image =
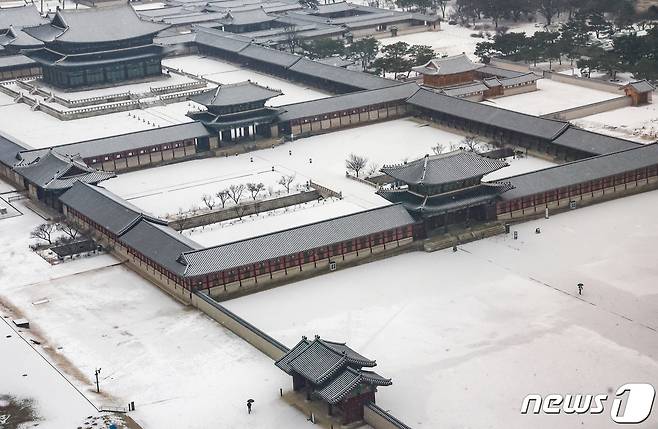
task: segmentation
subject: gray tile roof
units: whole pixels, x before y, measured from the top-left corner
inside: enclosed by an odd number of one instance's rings
[[[163,221],[160,221],[156,218],[146,214],[142,210],[126,201],[104,188],[87,184],[80,182],[76,182],[71,188],[59,198],[62,203],[82,214],[96,223],[102,226],[114,234],[119,236],[142,219],[146,219],[155,223],[167,224]]]
[[[553,142],[553,144],[588,153],[588,154],[597,155],[615,152],[622,150],[640,147],[642,144],[627,140],[596,133],[571,126],[557,138]]]
[[[281,67],[288,68],[297,62],[302,57],[275,49],[267,48],[253,44],[248,46],[239,52],[240,56],[254,60],[267,63]]]
[[[26,32],[37,39],[47,42],[57,40],[61,42],[80,43],[96,43],[129,39],[158,33],[168,27],[167,25],[141,20],[130,5],[126,3],[118,5],[96,8],[59,10],[53,19],[51,23],[25,29]]]
[[[639,93],[650,92],[654,91],[655,90],[655,86],[646,80],[642,80],[640,81],[632,82],[625,86],[629,86]]]
[[[387,386],[392,384],[391,380],[383,377],[375,372],[358,370],[353,368],[347,367],[332,379],[330,383],[315,392],[315,394],[324,400],[329,403],[334,404],[339,402],[354,389],[361,384],[368,384],[378,386]]]
[[[25,147],[7,137],[0,135],[0,163],[1,163],[8,167],[12,167],[19,162],[18,153],[26,149]]]
[[[499,108],[491,105],[480,103],[436,93],[422,88],[408,100],[410,104],[433,111],[483,124],[548,140],[553,140],[558,136],[568,127],[568,123],[546,119]]]
[[[255,8],[255,9],[240,11],[230,11],[221,19],[217,22],[228,25],[247,25],[273,21],[277,18],[269,15],[261,8]]]
[[[346,356],[333,350],[320,341],[313,341],[297,356],[289,362],[289,365],[294,372],[299,374],[314,385],[321,385],[337,373],[347,364],[347,360]]]
[[[58,153],[71,156],[76,155],[86,159],[114,153],[123,152],[156,145],[209,136],[210,132],[199,122],[191,122],[158,128],[74,143],[52,147]],[[28,162],[45,153],[50,149],[35,149],[21,152],[21,158]]]
[[[229,52],[236,53],[244,49],[251,44],[251,39],[236,35],[232,36],[228,33],[218,30],[209,28],[205,28],[201,26],[195,26],[192,28],[197,32],[196,43],[201,45],[223,50]]]
[[[401,205],[391,205],[314,223],[248,239],[191,252],[187,252],[182,255],[188,265],[186,276],[193,277],[246,265],[328,245],[386,230],[413,224],[414,220]]]
[[[524,75],[525,73],[507,69],[494,66],[490,65],[485,65],[478,69],[478,73],[494,76],[500,78],[512,78]]]
[[[483,83],[479,82],[472,82],[474,83],[447,88],[442,88],[441,92],[449,96],[458,97],[462,97],[475,94],[482,93],[490,88]]]
[[[252,103],[260,101],[265,101],[283,94],[281,91],[258,85],[248,81],[231,84],[221,85],[216,88],[192,97],[190,99],[200,104],[207,106],[228,106],[246,103]]]
[[[36,66],[37,64],[35,61],[23,55],[13,55],[11,56],[0,56],[0,70],[5,69],[10,69],[20,67],[25,67]]]
[[[61,155],[51,150],[29,162],[22,161],[13,168],[15,172],[19,174],[27,180],[39,187],[46,189],[65,189],[70,187],[77,181],[94,184],[99,182],[117,176],[113,173],[96,170],[87,166],[80,157],[70,157]]]
[[[294,72],[299,73],[332,82],[350,86],[362,89],[375,89],[399,85],[399,82],[363,72],[359,72],[345,69],[341,67],[337,67],[302,58],[289,69]]]
[[[415,67],[412,69],[422,74],[433,75],[449,75],[462,73],[476,70],[482,68],[483,65],[472,61],[464,54],[442,58],[436,58],[421,66]]]
[[[484,157],[473,152],[462,150],[457,150],[448,153],[436,155],[429,155],[414,161],[403,164],[384,166],[381,171],[397,180],[410,184],[416,184],[435,185],[454,182],[483,176],[509,165],[501,160]]]
[[[312,117],[333,112],[349,110],[371,105],[405,100],[417,92],[420,88],[416,83],[405,83],[386,88],[356,92],[320,99],[280,106],[282,112],[279,116],[279,121],[286,121],[308,117]]]
[[[48,19],[42,18],[38,10],[34,4],[29,4],[19,7],[0,8],[0,30],[5,30],[11,27],[18,29],[27,26],[34,26],[46,23]]]
[[[143,218],[120,236],[119,241],[136,250],[153,261],[159,264],[174,273],[181,275],[186,267],[177,261],[181,253],[187,251],[201,248],[201,246],[175,231],[171,227],[156,224]]]
[[[581,160],[511,177],[500,179],[500,181],[508,182],[515,188],[502,195],[504,200],[510,200],[582,183],[642,168],[658,165],[658,142],[634,148]]]
[[[535,82],[543,78],[533,73],[528,73],[520,76],[513,77],[500,79],[501,84],[504,86],[510,86],[530,83]]]

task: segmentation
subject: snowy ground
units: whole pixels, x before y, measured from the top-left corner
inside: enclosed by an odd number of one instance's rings
[[[627,382],[655,382],[658,371],[658,270],[655,264],[655,243],[658,233],[655,221],[656,191],[513,226],[519,233],[519,240],[500,236],[461,246],[459,252],[411,253],[281,287],[224,303],[232,310],[285,343],[294,343],[302,335],[319,334],[328,339],[344,341],[367,356],[378,360],[378,372],[393,379],[393,386],[379,389],[378,404],[414,427],[613,428],[609,415],[614,389]],[[522,400],[528,393],[564,393],[611,394],[602,415],[519,415]],[[655,427],[658,422],[656,409],[651,418],[637,428]],[[576,283],[585,283],[583,297],[577,296]],[[301,301],[323,304],[299,306]],[[275,303],[277,311],[265,311]],[[536,226],[541,228],[541,235],[534,234]]]
[[[279,388],[289,388],[290,380],[264,355],[199,312],[180,304],[108,255],[87,258],[52,266],[28,249],[29,231],[43,220],[21,205],[26,215],[0,221],[0,301],[17,309],[31,324],[30,333],[41,339],[40,353],[50,349],[49,357],[94,404],[126,405],[130,401],[135,401],[137,411],[129,414],[145,429],[172,427],[199,428],[301,428],[309,425],[303,415],[279,399]],[[92,414],[81,401],[75,401],[58,378],[32,364],[33,354],[20,352],[20,360],[9,342],[4,336],[0,341],[4,364],[8,352],[12,360],[19,359],[16,367],[0,366],[0,393],[33,396],[45,403],[39,408],[46,420],[39,426],[56,429],[79,426],[80,417]],[[101,367],[101,397],[92,392],[93,369]],[[256,400],[253,415],[247,416],[245,402],[249,397]],[[19,373],[28,372],[28,378],[14,379]]]
[[[202,228],[187,229],[184,233],[196,242],[205,246],[212,246],[231,242],[274,232],[323,220],[362,211],[361,207],[344,200],[329,199],[329,200],[315,201],[244,217],[243,219],[236,219],[206,226]]]
[[[644,143],[649,143],[658,140],[658,105],[655,104],[658,99],[654,93],[654,103],[637,107],[631,106],[578,119],[571,122],[581,127],[604,134],[608,134],[617,137],[625,138]]]
[[[491,100],[483,101],[486,103],[507,109],[538,116],[559,111],[619,97],[622,94],[615,94],[554,81],[547,79],[542,79],[537,82],[538,90],[533,92],[498,98]]]
[[[192,104],[187,102],[177,103],[145,109],[122,112],[68,121],[62,121],[46,113],[38,111],[32,111],[28,105],[21,103],[16,103],[6,94],[0,92],[0,129],[5,134],[33,148],[40,148],[133,132],[154,128],[154,126],[166,126],[192,121],[185,114]]]
[[[163,65],[185,71],[218,83],[225,84],[237,83],[249,80],[263,86],[281,90],[284,94],[271,100],[266,104],[273,106],[277,106],[328,97],[331,95],[315,89],[306,87],[281,79],[245,68],[239,65],[222,61],[216,58],[193,55],[192,56],[172,57],[163,60]]]
[[[32,399],[35,413],[39,416],[38,423],[39,428],[48,429],[73,428],[78,427],[87,416],[96,414],[97,410],[56,371],[52,366],[17,333],[18,328],[8,319],[3,318],[0,322],[0,349],[2,353],[2,365],[0,365],[0,396],[7,394],[15,397],[19,400]],[[28,338],[30,330],[20,329]],[[10,413],[8,423],[12,423],[12,417]],[[0,405],[0,414],[5,414]]]
[[[275,147],[224,158],[211,158],[186,162],[123,174],[103,183],[105,187],[151,213],[162,215],[176,213],[180,207],[186,211],[192,206],[202,206],[201,198],[205,194],[212,194],[234,183],[261,182],[275,190],[282,189],[276,182],[282,175],[295,175],[297,183],[302,184],[310,180],[337,191],[342,191],[346,201],[364,209],[376,207],[388,203],[376,194],[374,188],[345,177],[345,160],[351,152],[369,158],[369,169],[376,165],[378,170],[384,164],[399,163],[405,160],[413,160],[432,152],[431,147],[441,142],[447,149],[452,144],[458,144],[464,137],[429,126],[425,123],[409,119],[400,119],[302,139]],[[501,170],[499,175],[491,175],[492,179],[547,167],[553,164],[535,159],[510,160],[512,166]]]
[[[477,30],[456,25],[452,26],[445,22],[441,22],[441,31],[415,33],[394,37],[384,38],[379,40],[383,45],[387,45],[402,41],[412,45],[427,45],[434,49],[438,56],[447,55],[456,55],[464,53],[470,56],[472,60],[478,60],[474,53],[476,44],[487,40],[482,38],[471,37],[471,34],[480,32]],[[536,28],[535,23],[524,23],[520,24],[510,24],[510,32],[524,32],[530,36],[542,28]],[[495,34],[493,29],[488,32]]]

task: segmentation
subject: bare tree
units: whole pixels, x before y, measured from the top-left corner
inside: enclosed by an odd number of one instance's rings
[[[278,184],[285,188],[286,192],[290,194],[290,189],[291,185],[295,179],[295,175],[294,174],[292,175],[285,175],[281,176],[281,177],[277,183]]]
[[[444,144],[440,143],[437,143],[436,145],[432,147],[432,150],[435,155],[438,155],[444,152],[446,148]]]
[[[72,240],[76,239],[80,233],[80,232],[76,227],[71,224],[64,223],[60,223],[56,225],[56,230],[64,233],[65,234]]]
[[[368,159],[365,157],[356,155],[351,153],[346,160],[346,167],[349,171],[353,171],[358,178],[361,170],[367,165]]]
[[[235,210],[236,214],[240,220],[241,220],[247,209],[248,208],[244,205],[237,204],[232,208]]]
[[[247,183],[247,188],[251,195],[251,198],[255,201],[260,193],[265,189],[265,187],[263,183]]]
[[[213,196],[208,194],[204,194],[202,198],[203,203],[204,203],[209,210],[212,210],[217,203],[217,202]]]
[[[175,229],[179,231],[182,235],[182,231],[187,228],[190,222],[190,212],[184,212],[182,208],[179,208],[173,223],[174,223]]]
[[[215,195],[219,200],[222,206],[222,208],[225,208],[225,205],[229,198],[230,198],[228,190],[224,189],[216,193]]]
[[[376,174],[379,170],[379,164],[374,162],[372,163],[371,163],[366,172],[366,177],[370,177]]]
[[[298,32],[297,28],[294,24],[290,24],[283,27],[283,32],[285,39],[285,41],[291,53],[295,54],[295,48],[299,45]]]
[[[55,225],[47,223],[39,225],[32,230],[29,237],[41,240],[45,242],[50,246],[53,242],[53,238],[52,236],[55,230]]]
[[[478,151],[478,146],[479,142],[476,136],[467,136],[461,140],[459,145],[465,150],[477,153]]]
[[[233,200],[236,205],[240,203],[239,202],[245,189],[245,185],[241,184],[239,185],[230,185],[228,191],[229,197]]]

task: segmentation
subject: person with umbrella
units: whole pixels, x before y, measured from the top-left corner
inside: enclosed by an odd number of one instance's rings
[[[583,285],[584,287],[583,283],[578,283],[578,291],[579,295],[582,295]]]
[[[252,405],[255,401],[252,399],[248,399],[246,405],[247,403],[248,413],[249,414],[251,414],[252,406]]]

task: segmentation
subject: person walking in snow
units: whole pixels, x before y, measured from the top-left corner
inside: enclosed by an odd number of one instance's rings
[[[583,285],[583,283],[578,283],[578,291],[579,295],[582,295]]]
[[[253,399],[248,399],[246,405],[247,403],[248,413],[249,414],[251,414],[252,409],[252,405],[254,401]]]

